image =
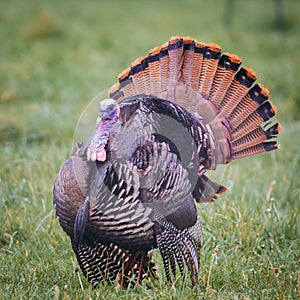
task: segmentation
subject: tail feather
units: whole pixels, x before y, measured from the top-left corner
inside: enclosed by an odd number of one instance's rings
[[[212,202],[216,200],[217,196],[217,194],[221,194],[226,192],[227,189],[223,186],[219,184],[214,182],[204,175],[203,175],[199,177],[193,191],[193,195],[194,199],[198,202]]]
[[[254,146],[264,142],[266,140],[268,140],[275,137],[276,135],[280,133],[281,129],[280,125],[277,123],[273,125],[273,126],[266,130],[260,127],[258,127],[254,130],[243,136],[239,139],[233,142],[233,146],[234,152],[239,152],[252,146]]]
[[[244,120],[254,111],[261,105],[266,101],[268,100],[269,96],[269,91],[261,84],[255,84],[248,92],[243,99],[239,102],[231,113],[228,118],[233,129],[234,128],[235,128]]]
[[[183,40],[177,37],[175,38],[169,42],[168,47],[169,67],[169,74],[168,78],[172,81],[174,82],[178,82],[180,80],[181,76],[181,71],[183,60],[183,51],[184,53],[183,44]]]
[[[167,83],[169,78],[169,66],[168,43],[166,43],[161,47],[159,57],[160,77],[163,80],[160,80],[160,89],[158,92],[158,94],[159,96],[166,91],[167,87]]]
[[[214,77],[213,85],[209,97],[215,105],[216,107],[220,107],[222,101],[231,83],[236,72],[241,64],[241,60],[237,55],[227,53],[222,55],[218,63],[218,67],[216,73]]]
[[[203,56],[201,71],[199,81],[199,91],[202,96],[206,99],[209,97],[210,90],[211,90],[214,77],[218,65],[218,61],[221,55],[221,48],[219,45],[215,44],[207,44],[204,51]]]
[[[243,121],[238,127],[233,130],[232,135],[232,140],[234,141],[238,139],[259,127],[267,121],[274,117],[277,111],[277,109],[271,102],[267,101],[265,103],[260,106]]]
[[[183,59],[182,68],[181,81],[187,85],[191,85],[192,71],[194,63],[194,57],[195,45],[194,40],[191,39],[191,38],[187,38],[184,40],[184,44]]]
[[[114,84],[113,84],[109,91],[109,97],[110,97],[118,101],[120,101],[124,98],[124,94],[122,90],[124,87],[121,86],[119,82]]]
[[[129,78],[130,72],[130,68],[126,68],[119,76],[119,81],[122,93],[123,93],[124,97],[127,97],[135,93],[135,91],[133,83],[133,80],[130,76]]]
[[[205,44],[188,37],[173,37],[166,43],[151,50],[146,57],[139,58],[119,76],[119,82],[110,89],[110,97],[120,101],[125,97],[133,96],[140,93],[149,94],[176,103],[189,111],[204,124],[210,128],[212,135],[212,147],[220,152],[220,157],[225,155],[225,159],[221,159],[217,163],[226,163],[236,158],[276,149],[276,147],[265,147],[263,143],[277,136],[276,130],[272,133],[272,137],[268,136],[269,131],[264,130],[265,122],[271,119],[276,113],[276,107],[268,101],[269,92],[262,84],[254,84],[257,77],[254,71],[246,67],[241,67],[241,60],[237,55],[226,53],[222,55],[220,46],[213,44]]]
[[[205,49],[205,45],[206,44],[195,41],[194,42],[194,60],[192,69],[191,86],[194,91],[198,91],[199,89],[199,83],[200,85],[199,79],[202,66],[203,58],[203,54]]]
[[[135,94],[148,93],[150,92],[149,77],[149,71],[147,59],[144,57],[136,59],[133,63],[132,62],[130,73],[132,77],[133,85],[135,92]]]
[[[220,105],[220,115],[227,117],[229,116],[232,111],[236,106],[243,98],[246,94],[247,94],[248,90],[256,79],[256,74],[252,70],[248,68],[242,67],[236,74],[230,86],[227,91],[225,96]]]
[[[160,64],[159,66],[160,47],[156,47],[149,52],[147,60],[148,60],[149,72],[150,86],[151,94],[155,95],[159,92],[160,88],[160,79],[159,81],[160,75]]]
[[[279,149],[279,146],[276,141],[271,141],[269,142],[264,142],[260,144],[244,149],[238,152],[236,152],[232,155],[232,159],[236,159],[254,155],[257,154],[258,154],[271,151],[277,149]]]

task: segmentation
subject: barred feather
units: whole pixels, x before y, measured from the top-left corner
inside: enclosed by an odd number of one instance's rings
[[[112,283],[119,279],[119,275],[124,271],[124,266],[130,259],[133,254],[123,250],[114,244],[104,245],[96,241],[92,241],[94,242],[81,244],[80,247],[76,253],[77,260],[84,275],[89,282],[94,286],[98,285],[100,283],[108,282]],[[148,253],[147,260],[143,274],[143,279],[149,280],[158,278],[158,275],[155,263],[152,259],[152,254]],[[128,283],[133,280],[136,280],[139,270],[139,266],[138,264],[139,258],[137,255],[136,260],[124,275],[126,280],[123,280],[123,283]]]
[[[203,56],[204,51],[205,47],[205,45],[206,44],[195,41],[194,42],[195,45],[194,50],[194,59],[192,68],[191,85],[191,86],[193,90],[198,92],[200,85],[200,81],[199,81],[201,69],[202,68]]]
[[[232,159],[236,159],[245,157],[270,151],[275,150],[279,148],[279,145],[274,141],[270,141],[272,142],[265,142],[242,150],[233,154]]]
[[[269,92],[265,87],[260,84],[256,84],[250,89],[243,99],[239,102],[231,113],[228,118],[232,128],[236,128],[239,125],[261,105],[269,98]]]
[[[182,71],[180,80],[188,86],[190,86],[191,85],[192,71],[194,65],[194,61],[195,43],[193,39],[189,38],[184,38],[183,53]]]
[[[277,109],[271,102],[267,101],[265,103],[260,106],[243,121],[238,127],[233,130],[232,134],[232,138],[234,141],[238,139],[252,131],[263,124],[274,116],[276,115]]]
[[[170,282],[171,279],[170,268],[175,279],[176,277],[176,263],[178,266],[179,270],[182,275],[184,274],[185,263],[186,264],[193,284],[197,284],[198,280],[199,266],[200,261],[199,252],[202,242],[202,229],[198,218],[194,225],[188,229],[180,230],[173,226],[173,224],[165,219],[160,219],[156,226],[157,238],[157,244],[162,256],[167,278]]]
[[[211,91],[209,97],[216,107],[220,107],[220,105],[231,83],[236,72],[241,64],[241,59],[237,56],[229,53],[225,53],[219,58],[218,65],[216,73],[213,79],[213,83]]]
[[[199,81],[199,91],[202,96],[206,99],[208,98],[212,85],[214,78],[215,73],[217,69],[218,61],[221,55],[221,48],[219,45],[215,44],[207,44],[204,51]]]
[[[233,146],[234,152],[239,152],[244,149],[246,149],[249,147],[262,143],[267,140],[272,138],[280,133],[281,129],[280,130],[280,125],[277,123],[273,125],[273,126],[266,130],[260,127],[258,127],[254,130],[243,136],[239,139],[233,142]]]

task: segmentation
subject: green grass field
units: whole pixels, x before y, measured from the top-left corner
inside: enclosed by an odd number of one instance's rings
[[[0,2],[0,153],[0,299],[295,299],[299,296],[300,256],[299,213],[300,179],[300,71],[300,38],[300,1],[283,0],[284,28],[279,28],[275,12],[275,1],[235,1],[234,11],[225,10],[230,1],[113,1],[64,2],[60,1],[20,1]],[[234,52],[243,58],[244,64],[253,68],[259,74],[259,80],[270,89],[273,103],[279,108],[278,119],[284,128],[280,138],[281,150],[237,161],[226,167],[223,182],[230,190],[212,204],[198,206],[203,223],[205,241],[201,257],[200,283],[194,287],[180,277],[173,286],[166,282],[159,253],[155,254],[161,276],[160,280],[131,290],[116,289],[116,285],[91,289],[80,272],[68,238],[61,229],[55,216],[52,201],[53,182],[61,164],[70,155],[75,127],[81,113],[93,97],[113,84],[118,74],[137,57],[145,55],[154,46],[166,42],[172,35],[188,35],[200,41],[219,43],[225,52]]]

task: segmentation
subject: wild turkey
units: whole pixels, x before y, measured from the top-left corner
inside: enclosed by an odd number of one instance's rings
[[[123,283],[133,275],[139,284],[144,274],[156,274],[155,265],[151,258],[151,249],[159,248],[168,280],[176,276],[176,264],[182,274],[186,265],[193,284],[197,283],[199,270],[199,255],[202,242],[202,230],[194,199],[198,202],[210,202],[216,200],[216,195],[225,192],[226,188],[210,180],[204,173],[208,170],[215,170],[218,164],[225,164],[236,159],[273,150],[279,148],[275,139],[281,127],[268,121],[276,114],[276,108],[269,100],[269,91],[260,84],[254,84],[257,75],[249,68],[241,67],[241,58],[229,53],[222,54],[219,45],[200,43],[187,37],[173,37],[169,42],[150,51],[148,55],[138,59],[127,69],[119,75],[119,82],[111,88],[108,99],[101,102],[96,129],[85,143],[77,146],[70,159],[65,162],[58,173],[54,186],[54,201],[61,226],[71,238],[72,245],[80,266],[89,281],[96,283],[108,279],[113,280],[117,278]]]

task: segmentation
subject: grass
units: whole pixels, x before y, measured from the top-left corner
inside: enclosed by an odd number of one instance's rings
[[[0,172],[0,299],[103,299],[107,298],[120,299],[296,299],[299,292],[299,214],[300,132],[299,35],[300,2],[290,0],[284,2],[285,28],[279,32],[275,27],[274,1],[236,1],[234,13],[229,12],[231,23],[226,25],[226,1],[131,1],[94,1],[65,3],[54,1],[1,2],[0,19],[0,149],[1,153]],[[117,75],[137,57],[146,54],[149,49],[168,40],[171,35],[188,35],[202,41],[220,43],[225,51],[234,52],[243,57],[245,65],[249,65],[259,74],[259,78],[271,91],[273,101],[279,108],[278,119],[284,124],[280,142],[282,146],[280,151],[234,162],[226,167],[223,184],[230,189],[213,204],[198,206],[205,233],[199,286],[193,287],[179,277],[175,285],[166,284],[159,255],[155,252],[161,276],[161,280],[134,290],[117,290],[114,285],[91,289],[80,273],[68,239],[55,218],[52,203],[52,185],[60,165],[70,154],[74,130],[81,112],[93,97],[113,84]],[[81,289],[79,277],[83,285]]]

